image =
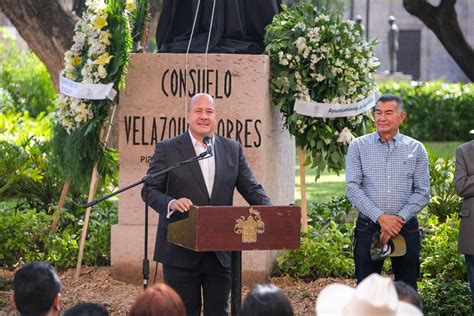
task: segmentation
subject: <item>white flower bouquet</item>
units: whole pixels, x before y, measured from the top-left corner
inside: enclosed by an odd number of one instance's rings
[[[69,51],[65,52],[65,67],[60,75],[75,82],[90,84],[107,83],[116,78],[107,78],[111,69],[111,60],[115,57],[114,52],[117,48],[111,43],[113,27],[111,31],[108,20],[110,15],[112,14],[104,0],[89,0],[85,2],[87,7],[82,18],[75,26],[75,34],[72,39],[74,43]],[[57,121],[70,133],[86,123],[94,117],[93,105],[95,101],[76,98],[65,95],[59,95],[57,102],[58,106],[57,117]],[[125,9],[134,10],[135,4],[133,0],[128,0]],[[128,27],[128,23],[124,27]]]
[[[65,53],[65,67],[60,75],[76,85],[109,85],[118,90],[124,86],[124,80],[127,66],[133,46],[133,41],[140,41],[143,31],[143,26],[148,14],[148,0],[87,0],[82,19],[75,25],[75,32],[71,49]],[[73,183],[86,183],[94,165],[98,162],[100,174],[104,169],[103,161],[109,157],[107,149],[101,141],[100,132],[111,109],[119,101],[107,99],[83,99],[61,94],[57,100],[56,124],[54,128],[53,153],[59,160],[67,175],[71,177]]]
[[[325,169],[337,172],[344,169],[345,157],[349,143],[353,137],[363,134],[372,118],[370,113],[349,117],[330,118],[306,116],[294,112],[294,104],[296,99],[332,104],[349,104],[362,100],[376,89],[373,73],[380,64],[374,56],[373,50],[376,40],[369,43],[364,40],[361,26],[351,21],[343,21],[339,17],[322,14],[310,4],[298,3],[289,7],[283,6],[282,12],[276,15],[266,30],[266,51],[271,60],[272,73],[271,84],[273,101],[283,114],[290,133],[295,136],[296,144],[304,148],[318,174]]]

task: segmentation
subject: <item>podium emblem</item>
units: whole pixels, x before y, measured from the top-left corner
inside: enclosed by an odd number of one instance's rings
[[[240,216],[236,221],[234,228],[234,232],[239,235],[242,235],[242,243],[257,243],[257,234],[263,234],[265,230],[265,223],[261,219],[260,213],[256,210],[251,207],[249,210],[250,215],[246,219],[244,216]]]

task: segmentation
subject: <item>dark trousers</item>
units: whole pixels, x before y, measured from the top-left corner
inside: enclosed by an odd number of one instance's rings
[[[183,268],[163,265],[163,273],[165,283],[171,286],[181,297],[185,305],[188,316],[200,316],[202,306],[201,297],[201,287],[204,304],[204,315],[209,316],[213,316],[228,315],[228,305],[227,303],[231,286],[231,268],[226,268],[222,266],[213,252],[209,252],[204,254],[202,259],[196,267],[190,268]]]
[[[473,315],[474,313],[474,255],[467,255],[466,253],[465,257],[465,261],[466,261],[468,275],[470,286],[472,302],[471,308]]]
[[[405,223],[400,233],[405,238],[407,250],[405,256],[395,257],[391,257],[392,269],[396,281],[400,280],[410,285],[416,290],[417,288],[417,279],[419,275],[420,267],[420,261],[421,241],[419,228],[417,219],[414,218]],[[356,223],[356,227],[354,237],[354,249],[355,271],[357,282],[359,283],[368,276],[373,273],[381,273],[384,261],[373,261],[370,256],[370,248],[372,237],[375,232],[380,231],[380,225],[373,223],[370,219],[365,216],[360,215]]]

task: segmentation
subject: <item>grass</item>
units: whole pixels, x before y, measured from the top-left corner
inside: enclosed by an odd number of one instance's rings
[[[341,171],[339,176],[333,173],[323,172],[320,178],[316,181],[316,172],[307,165],[305,168],[306,178],[306,192],[308,205],[311,203],[325,203],[330,201],[332,197],[345,194],[345,171]],[[424,142],[425,147],[429,150],[433,150],[438,157],[443,157],[448,156],[454,158],[456,149],[456,147],[463,142],[452,141],[450,142]],[[300,204],[301,197],[300,178],[299,155],[299,148],[296,151],[296,161],[295,196],[295,203]]]
[[[436,153],[438,157],[442,158],[445,157],[449,157],[454,158],[456,149],[462,142],[456,141],[448,141],[444,142],[424,142],[425,148],[428,150],[432,150]]]

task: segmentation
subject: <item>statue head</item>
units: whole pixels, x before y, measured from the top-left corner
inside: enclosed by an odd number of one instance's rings
[[[389,24],[392,25],[394,24],[396,19],[395,18],[394,16],[390,15],[389,18]]]

